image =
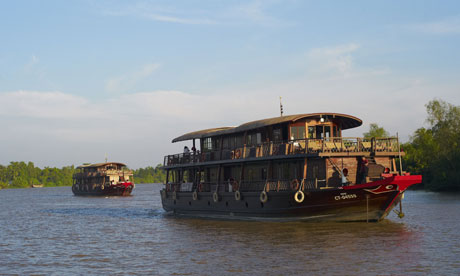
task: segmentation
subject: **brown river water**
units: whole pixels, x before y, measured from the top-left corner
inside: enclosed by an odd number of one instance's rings
[[[162,209],[159,191],[162,185],[137,185],[131,197],[74,197],[69,187],[5,190],[0,190],[0,275],[460,275],[460,194],[440,194],[421,191],[407,191],[403,203],[405,218],[400,219],[393,213],[381,223],[327,223],[234,221],[179,218],[168,215]]]

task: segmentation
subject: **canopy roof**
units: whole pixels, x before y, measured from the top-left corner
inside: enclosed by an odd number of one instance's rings
[[[119,162],[108,162],[104,163],[100,163],[90,164],[86,164],[76,167],[79,168],[91,168],[102,167],[107,165],[111,165],[113,164],[118,165],[123,167],[127,165],[124,164]]]
[[[187,133],[172,140],[173,143],[176,142],[215,136],[224,135],[247,131],[264,127],[290,122],[295,122],[304,119],[324,118],[326,119],[340,121],[342,129],[347,129],[357,127],[362,125],[362,120],[353,116],[344,114],[334,113],[312,113],[308,114],[301,114],[284,116],[265,119],[249,122],[236,127],[225,127],[208,129]]]

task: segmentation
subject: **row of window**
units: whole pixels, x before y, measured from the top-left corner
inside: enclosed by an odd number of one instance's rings
[[[241,133],[240,135],[227,136],[222,139],[222,149],[231,149],[241,147],[245,145],[252,146],[261,144],[265,141],[270,140],[276,142],[287,140],[287,136],[283,139],[283,127],[273,128],[271,139],[261,132],[249,133],[246,137],[246,141],[244,141],[244,137]],[[310,139],[323,139],[333,137],[341,137],[341,130],[339,126],[333,125],[324,125],[308,126],[308,132],[306,132],[306,128],[304,123],[290,126],[290,140],[304,139],[308,137]],[[208,137],[203,139],[203,151],[210,151],[220,149],[220,143],[221,139]],[[288,130],[285,126],[284,132],[286,135]]]

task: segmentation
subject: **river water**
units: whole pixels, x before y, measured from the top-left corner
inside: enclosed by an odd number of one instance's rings
[[[0,275],[211,275],[439,275],[460,275],[460,194],[440,194],[421,191],[407,191],[403,204],[406,217],[401,220],[394,213],[380,223],[327,223],[231,221],[178,218],[166,215],[161,207],[160,185],[137,185],[131,197],[74,197],[69,187],[7,190],[0,190]]]

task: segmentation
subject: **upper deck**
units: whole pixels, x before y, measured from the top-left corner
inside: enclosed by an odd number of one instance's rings
[[[164,167],[178,167],[200,165],[211,163],[220,163],[263,160],[264,159],[276,159],[311,156],[367,156],[371,155],[378,156],[399,156],[399,144],[397,138],[342,138],[342,130],[362,126],[362,120],[349,115],[334,113],[314,113],[285,116],[255,121],[243,124],[237,127],[224,127],[191,132],[175,138],[173,142],[193,140],[193,146],[191,151],[186,150],[182,153],[164,156]],[[199,139],[200,150],[195,149],[195,139]]]
[[[87,164],[77,167],[77,171],[73,177],[74,179],[81,178],[97,177],[106,176],[132,176],[133,172],[127,169],[125,164],[117,162],[107,162],[105,163]]]

